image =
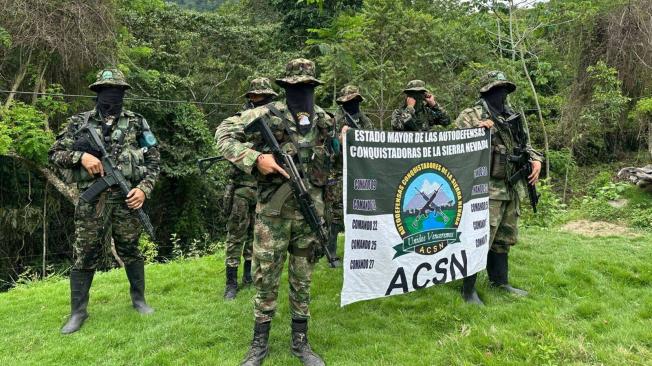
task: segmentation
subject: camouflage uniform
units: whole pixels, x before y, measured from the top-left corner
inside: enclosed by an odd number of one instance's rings
[[[264,176],[257,171],[256,162],[261,154],[271,152],[258,133],[247,135],[243,132],[246,125],[261,117],[274,133],[281,147],[296,158],[307,174],[305,182],[319,212],[323,214],[323,193],[328,174],[327,170],[331,157],[329,152],[334,123],[321,107],[315,106],[311,130],[304,135],[299,134],[292,115],[283,101],[272,104],[284,119],[277,117],[268,105],[244,112],[240,115],[229,118],[222,122],[216,132],[215,138],[219,152],[241,170],[256,177],[258,183],[256,212],[257,214],[254,231],[253,261],[254,283],[256,293],[254,301],[255,331],[252,347],[243,365],[257,365],[267,353],[267,340],[269,333],[269,325],[276,311],[279,282],[285,260],[289,256],[288,274],[290,311],[294,324],[305,324],[310,315],[309,308],[311,279],[315,261],[314,254],[318,242],[299,210],[286,179],[277,174]],[[289,84],[307,84],[320,85],[321,81],[314,77],[314,63],[304,59],[296,59],[287,64],[285,77],[275,81],[283,87]],[[300,151],[295,150],[291,138],[296,138]],[[303,345],[308,347],[304,329]],[[285,133],[287,128],[293,137]]]
[[[326,208],[326,212],[325,216],[330,228],[331,241],[329,249],[335,254],[337,235],[343,228],[343,153],[340,148],[335,154],[333,164],[330,171],[328,182],[325,193]],[[337,101],[340,106],[335,113],[335,133],[338,134],[342,130],[343,126],[347,125],[352,128],[356,128],[368,130],[373,129],[373,125],[370,119],[361,111],[355,115],[351,115],[346,112],[342,106],[345,103],[358,98],[361,103],[365,99],[360,95],[359,90],[356,86],[348,85],[341,89]]]
[[[226,254],[225,263],[227,268],[226,273],[225,299],[229,300],[235,298],[238,289],[237,280],[237,269],[240,263],[240,256],[244,258],[245,263],[243,273],[243,285],[252,283],[251,274],[253,234],[255,220],[256,192],[257,183],[255,177],[242,171],[233,165],[230,172],[229,185],[225,194],[225,203],[231,201],[231,205],[227,225]],[[255,78],[250,83],[250,89],[242,96],[248,98],[252,95],[274,97],[278,95],[272,88],[268,78]],[[250,99],[243,105],[243,109],[237,116],[241,115],[245,110],[257,108]]]
[[[86,310],[90,285],[101,254],[105,252],[106,237],[112,237],[118,254],[124,264],[131,287],[132,302],[137,310],[142,313],[149,313],[154,311],[145,304],[144,295],[144,271],[143,258],[138,246],[139,239],[142,228],[135,212],[127,207],[124,196],[117,187],[111,187],[91,202],[78,201],[74,217],[76,238],[73,246],[74,262],[71,274],[72,311],[71,320],[74,324],[67,323],[62,332],[69,333],[78,330],[87,315]],[[83,127],[85,121],[98,132],[98,136],[104,136],[102,129],[102,122],[111,125],[109,135],[105,139],[105,147],[119,165],[123,174],[133,187],[142,190],[147,198],[150,197],[160,170],[160,155],[156,146],[142,147],[144,134],[153,138],[148,124],[142,115],[126,110],[122,111],[119,118],[108,117],[103,120],[98,111],[94,110],[71,117],[49,152],[49,161],[59,168],[71,171],[80,193],[84,191],[94,183],[95,178],[89,175],[81,165],[81,158],[84,152],[75,150],[76,132]],[[99,72],[95,83],[90,86],[90,90],[97,91],[105,86],[129,88],[121,72],[115,69],[108,69]]]
[[[391,124],[394,131],[429,131],[434,129],[438,126],[448,126],[451,122],[449,117],[445,110],[438,105],[431,107],[424,100],[421,106],[417,105],[413,107],[405,105],[401,108],[393,111],[391,119]],[[425,82],[418,80],[413,80],[408,83],[404,93],[430,93],[425,87]]]
[[[492,267],[494,257],[504,257],[504,266],[506,267],[507,254],[512,246],[516,244],[518,239],[518,218],[520,214],[520,200],[526,197],[526,189],[524,181],[519,181],[514,187],[508,183],[508,179],[513,173],[514,167],[501,157],[512,153],[516,143],[511,131],[504,121],[514,112],[506,101],[503,115],[499,116],[493,115],[488,106],[487,102],[481,97],[475,105],[462,111],[454,123],[457,128],[468,128],[477,127],[481,121],[489,119],[494,120],[494,125],[491,129],[492,161],[489,190],[490,240],[491,245],[487,267],[491,282],[500,285],[507,285],[506,271],[502,280],[494,276]],[[482,82],[483,86],[480,90],[481,94],[487,92],[495,87],[505,86],[510,94],[516,89],[515,85],[507,80],[502,72],[494,71],[485,76]],[[528,145],[531,160],[542,161],[543,156]]]

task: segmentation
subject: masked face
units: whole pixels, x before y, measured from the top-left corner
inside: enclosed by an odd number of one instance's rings
[[[249,102],[255,107],[259,107],[268,104],[272,102],[274,97],[271,95],[251,95],[249,98]]]
[[[122,110],[125,91],[125,89],[120,87],[105,87],[98,91],[97,96],[97,108],[101,114],[101,116],[105,118],[110,116],[117,117],[121,114]]]
[[[492,88],[488,91],[482,94],[482,98],[486,101],[492,113],[499,115],[503,114],[505,111],[505,106],[507,98],[509,93],[506,87],[502,86]]]
[[[416,103],[415,108],[418,108],[422,106],[425,99],[425,92],[421,92],[411,91],[410,92],[406,92],[406,95],[416,100]]]
[[[303,135],[307,133],[311,129],[314,118],[314,92],[315,86],[308,84],[297,84],[285,86],[286,96],[286,100],[288,107],[294,118],[299,132]]]
[[[357,99],[355,99],[350,101],[343,104],[342,105],[343,109],[349,114],[353,116],[357,115],[360,111],[360,101]]]

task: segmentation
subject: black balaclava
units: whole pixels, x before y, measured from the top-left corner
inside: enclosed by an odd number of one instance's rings
[[[425,108],[424,104],[425,98],[425,92],[421,91],[409,91],[405,93],[407,96],[415,99],[416,103],[414,107],[417,111]]]
[[[356,116],[360,111],[360,100],[357,98],[350,101],[343,103],[342,106],[345,111],[352,116]]]
[[[97,102],[97,110],[102,114],[100,115],[104,118],[111,116],[118,118],[122,111],[125,89],[121,87],[104,87],[98,91],[96,100]]]
[[[482,94],[482,98],[486,101],[491,113],[496,116],[500,116],[506,113],[505,107],[508,94],[509,94],[508,89],[504,86],[499,86],[493,88]]]
[[[285,87],[287,105],[297,125],[297,130],[303,135],[310,131],[314,118],[314,94],[315,86],[310,84],[303,84],[290,84]]]
[[[264,97],[266,98],[260,100],[256,102],[249,100],[249,103],[255,107],[259,107],[270,103],[273,101],[274,97],[273,95],[268,95]]]

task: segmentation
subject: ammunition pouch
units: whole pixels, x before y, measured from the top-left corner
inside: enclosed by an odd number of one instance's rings
[[[289,182],[285,182],[273,193],[268,201],[264,202],[264,206],[258,213],[263,215],[268,216],[276,217],[281,215],[282,208],[286,202],[293,194],[291,186]]]
[[[290,245],[288,247],[288,251],[292,256],[307,258],[310,263],[317,263],[319,259],[325,255],[323,251],[319,245],[312,245],[307,248],[297,248]]]
[[[491,178],[500,179],[505,179],[507,175],[507,167],[508,157],[509,153],[504,145],[494,145],[492,151],[491,165],[490,174]]]

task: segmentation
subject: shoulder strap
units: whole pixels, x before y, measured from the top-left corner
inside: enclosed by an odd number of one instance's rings
[[[297,156],[300,152],[299,145],[295,134],[289,127],[287,118],[271,103],[266,106],[274,116],[280,118],[283,124],[285,132],[287,133],[293,146],[297,152]],[[296,164],[299,171],[304,178],[308,177],[307,176],[304,170],[302,162],[300,156],[296,160]]]

